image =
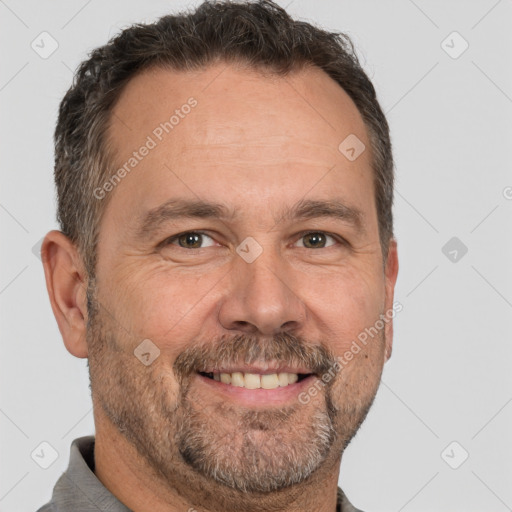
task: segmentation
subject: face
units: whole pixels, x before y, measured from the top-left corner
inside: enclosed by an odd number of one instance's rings
[[[106,194],[111,194],[101,222],[95,287],[89,287],[88,353],[95,412],[116,427],[160,479],[190,492],[213,485],[222,493],[271,492],[330,474],[371,406],[391,342],[390,322],[347,360],[346,354],[364,329],[373,326],[392,306],[396,256],[393,246],[384,271],[379,239],[369,141],[364,124],[352,101],[337,84],[320,70],[304,70],[282,78],[222,65],[195,72],[174,72],[155,68],[131,80],[115,107],[110,133],[119,168],[129,169]],[[367,147],[355,160],[348,159],[337,147],[352,133]]]

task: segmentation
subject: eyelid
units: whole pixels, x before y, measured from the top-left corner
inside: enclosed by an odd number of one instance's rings
[[[294,236],[298,236],[298,240],[297,241],[301,239],[305,236],[309,234],[319,234],[317,233],[323,234],[332,238],[336,241],[341,245],[349,245],[348,241],[347,241],[342,237],[339,235],[325,231],[321,230],[306,230],[306,231],[298,233],[298,234]],[[326,249],[330,247],[334,247],[336,244],[333,245],[319,249]]]
[[[188,230],[168,237],[159,244],[159,247],[164,247],[168,245],[175,245],[176,247],[190,251],[191,250],[199,250],[207,247],[193,248],[185,248],[173,243],[177,240],[182,236],[189,234],[197,234],[202,236],[207,237],[216,242],[216,241],[212,236],[205,232],[200,230]]]
[[[209,238],[218,243],[213,236],[202,230],[188,230],[168,237],[158,244],[157,248],[161,248],[170,245],[189,251],[195,250],[195,251],[208,248],[209,247],[191,248],[185,248],[173,243],[182,236],[188,234],[198,234]],[[296,242],[305,236],[311,234],[323,234],[333,239],[339,243],[337,244],[348,246],[350,245],[348,241],[339,235],[321,230],[306,230],[295,235],[294,238],[297,237]],[[334,247],[336,244],[318,249],[309,249],[312,250],[326,249],[330,247]],[[302,247],[308,249],[310,248]]]

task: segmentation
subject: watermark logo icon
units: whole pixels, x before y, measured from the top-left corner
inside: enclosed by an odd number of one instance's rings
[[[441,453],[441,457],[445,462],[450,467],[455,470],[459,468],[469,458],[469,454],[465,448],[461,444],[456,441],[452,441]]]
[[[252,237],[246,237],[236,249],[236,251],[247,263],[251,263],[255,261],[262,253],[263,249],[259,243]]]
[[[35,256],[40,260],[42,260],[41,252],[41,248],[45,237],[43,236],[32,248],[31,250],[34,255]]]
[[[31,48],[43,59],[47,59],[58,49],[59,45],[56,39],[52,35],[45,31],[42,31],[31,43]]]
[[[454,236],[442,247],[442,253],[453,263],[457,263],[468,253],[468,248],[459,238]]]
[[[57,451],[53,447],[49,442],[43,441],[31,452],[31,457],[34,461],[37,464],[43,469],[47,469],[58,459],[59,455]]]
[[[469,44],[465,38],[462,35],[456,31],[452,31],[441,43],[441,48],[453,59],[457,59],[469,48]]]
[[[364,143],[354,134],[350,134],[342,141],[338,147],[339,151],[350,161],[354,161],[365,151],[366,147]]]
[[[145,339],[134,349],[134,355],[146,366],[151,365],[160,355],[160,349],[149,339]]]

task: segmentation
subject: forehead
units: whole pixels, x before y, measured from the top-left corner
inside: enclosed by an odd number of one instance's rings
[[[221,201],[231,199],[241,208],[249,202],[264,208],[272,200],[284,201],[287,193],[296,200],[312,189],[328,195],[334,183],[340,184],[336,192],[344,192],[360,204],[364,195],[373,198],[370,145],[364,123],[354,103],[338,84],[322,71],[315,68],[307,68],[282,76],[260,73],[251,69],[220,63],[205,69],[185,72],[153,67],[128,82],[113,111],[109,134],[116,156],[116,168],[126,164],[141,147],[152,146],[142,159],[138,154],[136,165],[116,188],[111,201],[120,207],[129,208],[136,215],[169,199],[174,193],[202,197],[214,194]],[[368,149],[353,163],[339,151],[340,142],[354,134]]]
[[[198,143],[219,144],[240,140],[247,141],[248,137],[264,139],[270,136],[292,136],[315,143],[320,143],[334,151],[348,128],[357,133],[360,138],[366,137],[366,129],[357,108],[346,92],[321,69],[309,67],[283,76],[267,72],[263,74],[251,68],[220,63],[204,69],[186,72],[154,67],[134,77],[124,89],[113,111],[111,133],[119,150],[124,145],[136,146],[140,139],[140,134],[152,133],[154,128],[166,121],[192,97],[197,101],[199,107],[187,123],[181,123],[180,129],[173,130],[173,138],[187,137],[189,144]],[[116,135],[122,135],[120,141]]]

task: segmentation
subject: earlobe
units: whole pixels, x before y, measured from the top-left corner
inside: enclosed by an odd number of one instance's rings
[[[73,355],[80,358],[87,358],[86,328],[87,322],[86,299],[87,277],[78,252],[71,240],[59,231],[53,230],[46,235],[41,248],[41,252],[45,275],[46,284],[52,309],[60,330],[66,348]]]

